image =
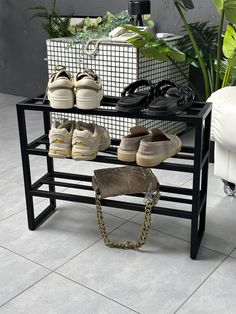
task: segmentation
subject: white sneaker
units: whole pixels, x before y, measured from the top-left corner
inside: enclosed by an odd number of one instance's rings
[[[99,141],[98,151],[104,151],[111,145],[111,141],[109,133],[106,128],[103,127],[97,124],[93,123],[87,123],[80,121],[79,120],[80,129],[82,126],[85,130],[86,129],[90,130],[96,127],[98,133]]]
[[[111,144],[111,139],[109,133],[104,127],[97,125],[97,127],[99,135],[99,145],[98,150],[101,151],[105,151]]]
[[[66,119],[63,122],[55,121],[52,126],[50,131],[49,132],[49,144],[50,142],[49,151],[49,156],[55,158],[62,158],[71,157],[72,139],[72,135],[74,131],[75,123],[74,121],[70,121]]]
[[[77,108],[86,110],[98,108],[103,97],[103,93],[102,88],[101,81],[98,75],[97,75],[90,69],[86,69],[84,72],[76,74],[74,82],[76,99],[76,104]]]
[[[72,158],[75,160],[92,160],[96,158],[98,152],[99,146],[99,140],[100,140],[97,126],[94,124],[89,124],[78,122],[76,125],[73,135],[72,140]]]
[[[73,81],[72,76],[66,69],[65,67],[58,67],[56,73],[52,74],[49,80],[47,89],[47,93],[50,104],[51,107],[57,109],[68,109],[73,108],[74,104],[74,85]]]

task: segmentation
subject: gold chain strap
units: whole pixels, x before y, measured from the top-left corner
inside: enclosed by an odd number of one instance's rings
[[[139,248],[145,243],[147,236],[149,230],[151,225],[151,211],[152,209],[155,205],[159,197],[159,194],[154,194],[152,198],[146,202],[145,209],[144,223],[143,224],[142,229],[138,237],[137,241],[132,241],[114,242],[111,240],[106,230],[101,204],[101,195],[98,193],[96,193],[96,200],[97,216],[98,222],[104,241],[105,245],[111,247],[115,248],[128,249],[135,249]]]

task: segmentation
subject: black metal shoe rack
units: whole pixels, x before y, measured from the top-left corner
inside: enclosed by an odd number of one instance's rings
[[[56,199],[61,200],[72,201],[82,203],[95,204],[94,197],[84,196],[81,190],[92,190],[92,186],[87,184],[83,184],[83,182],[91,182],[91,176],[54,171],[54,166],[53,159],[48,156],[48,151],[49,145],[48,138],[48,134],[50,127],[50,112],[76,113],[94,115],[120,117],[125,117],[130,118],[130,114],[118,112],[115,109],[116,98],[112,97],[108,97],[103,99],[101,107],[95,110],[79,110],[75,108],[67,110],[57,110],[50,107],[48,103],[43,104],[42,99],[38,98],[23,101],[17,104],[17,112],[23,169],[28,224],[29,230],[34,230],[48,218],[56,210]],[[183,146],[180,153],[174,156],[175,162],[163,162],[155,168],[164,170],[192,173],[193,179],[193,183],[192,188],[186,188],[175,186],[161,185],[161,192],[169,194],[161,195],[161,200],[171,202],[182,204],[191,204],[191,211],[157,206],[153,210],[153,214],[157,214],[189,219],[191,222],[191,240],[190,257],[195,260],[204,234],[205,227],[207,194],[208,174],[210,129],[211,115],[211,105],[207,103],[197,102],[190,107],[187,112],[179,114],[175,116],[163,117],[151,117],[153,119],[169,121],[181,121],[186,123],[194,128],[195,135],[194,146]],[[44,128],[43,135],[28,144],[25,112],[28,110],[35,111],[39,111],[43,113]],[[35,182],[32,183],[29,155],[37,155],[46,157],[47,169],[47,173]],[[94,161],[103,163],[122,164],[126,164],[116,159],[116,146],[119,145],[119,140],[112,140],[112,146],[107,150],[105,155],[100,153]],[[143,211],[143,204],[134,203],[108,199],[104,199],[101,203],[105,206],[127,209],[138,211]],[[33,197],[41,197],[49,199],[49,205],[37,216],[35,216]],[[55,191],[57,186],[61,186],[67,188],[79,189],[81,194],[70,194]],[[148,115],[144,113],[134,113],[131,118],[144,119],[151,119]],[[48,191],[40,189],[44,185],[48,186]],[[143,197],[143,195],[133,195],[136,197]],[[191,164],[187,164],[186,160],[191,161]]]

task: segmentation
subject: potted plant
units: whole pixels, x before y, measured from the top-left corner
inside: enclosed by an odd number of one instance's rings
[[[200,100],[205,100],[209,97],[211,93],[220,88],[226,86],[235,82],[236,70],[236,30],[234,24],[236,24],[236,0],[212,0],[220,15],[220,25],[211,26],[206,22],[188,23],[184,13],[195,8],[192,0],[173,0],[173,3],[180,15],[186,32],[180,42],[178,51],[173,52],[168,44],[157,38],[150,32],[141,32],[134,26],[124,25],[124,27],[129,29],[141,36],[138,38],[134,38],[128,41],[140,49],[145,56],[165,61],[167,59],[177,66],[176,61],[181,61],[190,63],[191,65],[200,69],[202,74],[204,87],[204,95],[200,94],[192,82],[189,82],[195,91]],[[230,23],[227,27],[224,35],[223,27],[225,18]],[[222,59],[222,52],[224,56]]]

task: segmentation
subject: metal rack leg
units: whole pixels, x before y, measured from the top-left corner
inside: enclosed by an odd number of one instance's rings
[[[50,113],[48,112],[43,112],[44,128],[45,134],[48,134],[50,129]],[[54,171],[54,167],[53,158],[51,158],[48,156],[46,157],[47,161],[47,170],[49,173],[53,173]],[[50,198],[50,205],[56,208],[56,199],[54,198]],[[55,192],[55,185],[51,184],[49,184],[49,191],[51,192]],[[46,148],[49,149],[49,144],[48,145],[47,143]],[[54,179],[52,176],[51,178],[52,182]]]
[[[196,259],[198,251],[200,245],[199,228],[199,220],[200,196],[201,196],[200,191],[200,179],[201,171],[202,149],[202,123],[198,123],[195,127],[195,143],[194,162],[193,185],[193,199],[192,208],[191,231],[191,243],[190,256],[192,259]]]
[[[211,111],[206,118],[205,121],[203,142],[204,153],[208,153],[208,156],[204,165],[202,169],[201,186],[201,191],[202,195],[207,195],[208,181],[208,170],[210,155],[210,138],[211,118]],[[206,216],[207,197],[206,196],[202,209],[200,216],[199,227],[199,232],[203,234],[205,230]]]
[[[17,111],[17,115],[19,131],[20,142],[21,150],[22,161],[23,173],[25,191],[26,205],[28,222],[28,226],[30,230],[34,230],[35,229],[34,208],[33,202],[33,198],[30,193],[31,184],[31,180],[30,165],[29,156],[26,150],[28,142],[27,137],[26,125],[25,116],[25,111],[20,109],[18,106]]]

